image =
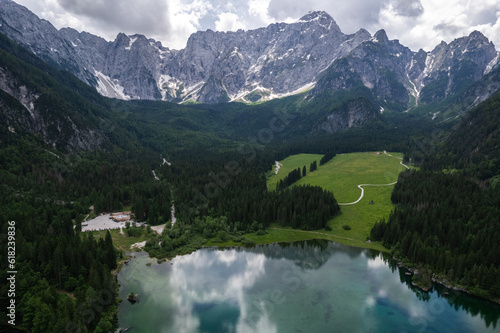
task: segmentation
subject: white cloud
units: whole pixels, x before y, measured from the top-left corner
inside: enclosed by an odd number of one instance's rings
[[[177,49],[184,48],[187,40],[191,34],[203,29],[199,21],[213,8],[210,2],[205,0],[195,0],[187,4],[180,0],[171,0],[169,3],[169,11],[166,15],[165,19],[169,21],[169,30],[162,33],[159,32],[158,37],[152,36],[153,37],[166,42],[166,46]]]
[[[71,27],[81,31],[86,31],[100,36],[112,41],[120,31],[129,34],[141,33],[150,38],[154,38],[161,41],[170,48],[184,48],[189,35],[203,28],[199,21],[213,8],[211,2],[207,0],[173,0],[166,1],[148,0],[137,1],[133,0],[111,0],[105,1],[83,0],[46,0],[42,1],[26,0],[18,0],[18,3],[24,5],[41,17],[50,21],[56,28]]]
[[[443,40],[448,43],[455,39],[469,34],[475,30],[480,31],[493,41],[496,46],[500,46],[500,3],[494,0],[478,1],[473,2],[465,0],[450,0],[445,2],[430,0],[420,0],[423,10],[421,15],[411,18],[402,15],[398,13],[393,3],[389,2],[381,10],[378,26],[385,26],[390,38],[399,38],[403,44],[407,45],[414,50],[422,48],[428,51],[432,49]]]
[[[244,29],[245,27],[244,25],[238,16],[239,15],[229,12],[223,12],[225,13],[220,13],[218,16],[219,20],[215,22],[215,27],[217,31],[235,31],[239,29]]]
[[[363,27],[373,34],[380,29],[385,29],[390,39],[399,39],[401,43],[416,51],[421,47],[428,51],[443,40],[449,43],[454,39],[467,35],[474,30],[479,30],[489,38],[500,48],[500,0],[450,0],[446,1],[424,0],[272,0],[147,0],[140,1],[132,0],[15,0],[24,5],[41,17],[47,19],[58,28],[70,26],[80,31],[84,30],[112,41],[119,32],[130,34],[139,33],[161,41],[166,46],[179,49],[184,47],[189,36],[199,30],[213,29],[220,30],[254,29],[275,22],[289,22],[299,18],[311,10],[324,10],[334,18],[344,33],[353,33]]]
[[[266,25],[270,24],[275,20],[269,16],[268,10],[271,0],[250,0],[248,3],[248,11],[251,16],[258,20]]]

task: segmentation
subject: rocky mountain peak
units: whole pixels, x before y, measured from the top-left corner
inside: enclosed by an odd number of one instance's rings
[[[300,18],[299,21],[305,22],[309,22],[311,21],[325,19],[323,20],[333,21],[333,19],[329,14],[324,11],[309,11],[308,13]]]
[[[332,31],[341,32],[340,28],[335,21],[329,14],[324,11],[310,11],[310,12],[302,17],[297,21],[300,23],[311,23],[316,22],[321,26],[329,30],[334,30]]]
[[[474,31],[470,33],[468,37],[472,40],[476,40],[482,43],[484,43],[489,44],[490,42],[486,36],[485,36],[480,32],[476,30],[474,30]]]
[[[389,42],[389,40],[385,30],[384,29],[380,29],[382,30],[377,31],[373,37],[374,41],[378,42],[379,43],[385,44]]]

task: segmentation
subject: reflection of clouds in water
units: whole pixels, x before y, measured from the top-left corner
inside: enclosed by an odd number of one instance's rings
[[[229,266],[237,259],[237,252],[234,250],[226,250],[224,251],[219,251],[218,257],[217,259],[222,262]]]
[[[378,256],[374,258],[376,259],[371,259],[367,258],[367,264],[369,268],[373,268],[386,267],[387,265],[384,261],[381,255]]]
[[[378,285],[377,295],[377,299],[386,299],[388,298],[403,311],[414,317],[421,317],[424,306],[415,296],[411,290],[405,284],[394,278],[394,276],[391,270],[387,269],[387,265],[384,260],[381,254],[373,259],[367,257],[367,263],[369,274],[373,280],[373,285]]]
[[[366,306],[370,308],[373,308],[376,303],[376,301],[374,297],[372,296],[368,296],[365,301]]]
[[[263,314],[255,318],[251,318],[245,317],[247,318],[240,317],[237,328],[237,333],[273,333],[277,332],[277,328],[275,324],[271,322],[268,314],[262,313]]]
[[[299,329],[305,332],[317,332],[328,331],[334,324],[337,331],[361,332],[372,331],[436,330],[488,332],[480,316],[473,317],[451,311],[445,298],[438,298],[434,292],[425,303],[400,279],[404,277],[396,270],[389,268],[382,257],[365,251],[353,259],[340,250],[331,253],[330,258],[316,269],[304,268],[315,253],[306,246],[297,266],[297,258],[292,255],[268,257],[271,248],[265,248],[268,253],[251,252],[232,249],[223,251],[206,249],[172,260],[173,264],[153,265],[145,270],[144,263],[154,260],[132,261],[124,271],[128,273],[129,283],[125,285],[126,291],[134,290],[139,283],[144,286],[139,292],[145,296],[138,305],[134,305],[134,312],[128,312],[122,321],[126,326],[141,325],[149,330],[138,330],[142,332],[225,332],[232,333],[291,332]],[[125,301],[125,309],[132,307]]]
[[[444,310],[446,300],[440,299],[434,299],[427,303],[420,301],[406,284],[401,282],[392,275],[392,271],[387,268],[387,264],[383,261],[382,253],[373,259],[367,258],[367,265],[371,275],[374,279],[374,285],[378,285],[377,295],[375,301],[390,301],[396,309],[408,316],[408,322],[411,327],[419,327],[434,321]]]
[[[233,249],[222,251],[198,251],[177,261],[173,266],[170,281],[173,301],[180,314],[175,317],[174,329],[179,329],[183,332],[195,332],[199,325],[199,321],[192,309],[195,304],[226,303],[233,304],[239,308],[240,315],[237,323],[238,332],[272,332],[276,330],[270,322],[267,316],[262,315],[253,322],[249,321],[249,307],[245,299],[245,290],[253,286],[258,278],[265,274],[264,266],[266,259],[265,255],[245,252],[240,252]],[[212,274],[208,280],[206,275],[209,270]]]

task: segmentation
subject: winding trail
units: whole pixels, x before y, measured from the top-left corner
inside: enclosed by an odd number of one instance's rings
[[[275,161],[275,167],[276,165],[275,170],[275,174],[278,174],[279,171],[281,166],[283,165],[277,161]]]
[[[389,186],[394,185],[398,182],[396,180],[395,182],[387,184],[360,184],[356,186],[361,189],[361,194],[359,198],[356,201],[348,203],[338,203],[338,205],[353,205],[361,201],[364,195],[364,190],[363,186]],[[385,153],[388,157],[389,156],[400,159],[399,157],[396,157],[390,154],[388,154],[384,149],[384,155]],[[402,159],[401,158],[400,164],[405,167],[405,168],[410,169],[408,166],[402,163]]]
[[[402,158],[394,156],[390,154],[388,154],[384,149],[384,154],[386,154],[388,156],[394,157],[400,159],[401,159],[400,164],[406,168],[406,169],[410,169],[408,166],[402,163]]]
[[[386,184],[361,184],[357,186],[357,187],[361,189],[361,194],[359,198],[355,201],[350,203],[338,203],[338,205],[352,205],[357,203],[363,198],[364,194],[364,188],[361,186],[389,186],[394,185],[398,182],[397,181],[392,183]]]

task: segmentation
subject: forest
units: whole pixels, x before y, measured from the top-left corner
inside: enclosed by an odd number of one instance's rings
[[[498,241],[500,237],[500,225],[497,220],[500,215],[500,188],[488,188],[464,176],[446,174],[441,172],[405,171],[400,175],[391,197],[392,202],[397,205],[387,221],[377,222],[371,231],[371,239],[382,242],[398,258],[410,265],[420,266],[430,269],[435,277],[442,281],[445,279],[453,284],[467,288],[476,294],[489,298],[498,298],[500,294],[500,281],[497,277],[500,272],[500,246]]]
[[[397,206],[387,220],[377,222],[371,232],[371,238],[380,241],[398,257],[412,265],[421,265],[428,268],[428,277],[434,275],[441,280],[445,279],[475,294],[492,299],[500,299],[500,285],[497,277],[500,272],[500,225],[498,217],[500,213],[500,187],[498,181],[500,170],[500,136],[498,130],[500,126],[500,93],[467,113],[452,131],[436,135],[431,142],[426,143],[430,148],[426,154],[419,154],[422,171],[406,171],[400,174],[398,182],[394,189],[391,199]],[[415,156],[410,149],[404,158],[408,160]]]
[[[83,332],[87,331],[108,332],[116,323],[116,279],[110,272],[117,267],[116,261],[119,254],[115,251],[109,232],[104,239],[96,241],[91,233],[81,233],[74,225],[73,221],[86,211],[79,204],[57,202],[46,200],[31,194],[17,195],[6,186],[2,185],[2,193],[0,204],[2,221],[10,221],[15,228],[15,268],[17,272],[15,284],[16,304],[18,322],[24,330],[32,332]],[[10,284],[2,283],[1,292],[4,299],[8,294]],[[7,281],[7,270],[2,270],[0,274],[3,281]],[[2,225],[2,233],[7,234],[7,224]],[[6,253],[2,250],[2,260],[7,261]]]

